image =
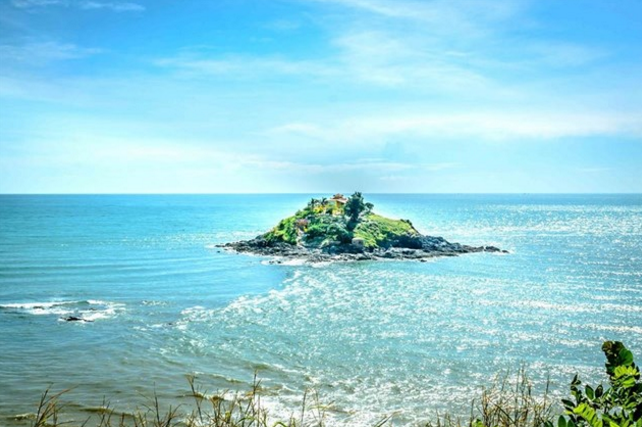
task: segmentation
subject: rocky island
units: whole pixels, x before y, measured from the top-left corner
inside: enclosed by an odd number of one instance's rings
[[[331,198],[311,199],[307,206],[289,217],[282,220],[271,230],[250,240],[223,244],[218,246],[238,252],[275,257],[278,264],[284,258],[299,258],[311,262],[338,261],[353,261],[387,259],[417,260],[421,261],[440,256],[456,256],[460,254],[479,252],[508,252],[493,246],[483,246],[475,247],[447,241],[441,237],[422,235],[409,220],[401,219],[397,220],[384,217],[373,212],[373,204],[365,202],[361,193],[356,192],[348,198],[338,193]]]

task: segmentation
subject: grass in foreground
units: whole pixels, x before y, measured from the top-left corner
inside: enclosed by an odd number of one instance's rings
[[[575,376],[570,385],[571,397],[558,402],[548,397],[548,386],[541,397],[533,395],[531,384],[523,369],[513,378],[505,377],[488,389],[483,390],[480,399],[471,401],[471,415],[464,420],[446,414],[424,424],[431,427],[642,427],[642,384],[638,367],[634,363],[632,354],[622,343],[607,341],[602,347],[607,359],[606,370],[609,377],[609,384],[606,388],[601,384],[596,387],[585,385]],[[189,381],[191,393],[195,401],[195,409],[188,413],[180,412],[180,406],[163,409],[155,397],[146,409],[134,415],[116,415],[106,402],[97,416],[84,422],[79,426],[114,427],[300,427],[307,426],[322,427],[327,425],[327,414],[316,393],[306,394],[298,413],[294,413],[286,420],[274,420],[262,402],[260,382],[255,378],[254,384],[248,392],[226,400],[224,393],[210,396],[198,389],[192,377]],[[66,391],[54,394],[47,390],[43,395],[31,425],[35,427],[60,427],[71,424],[61,421],[60,415],[65,406],[60,400]],[[373,426],[395,425],[393,417],[384,417]],[[560,403],[565,408],[562,415],[555,413]]]

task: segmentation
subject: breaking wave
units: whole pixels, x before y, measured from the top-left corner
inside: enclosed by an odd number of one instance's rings
[[[98,300],[93,300],[69,300],[34,302],[23,302],[0,304],[0,310],[20,314],[24,314],[40,316],[58,316],[60,320],[65,320],[69,318],[73,318],[87,322],[112,318],[125,310],[125,304]]]

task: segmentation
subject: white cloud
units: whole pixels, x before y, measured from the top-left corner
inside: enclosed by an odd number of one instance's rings
[[[527,38],[517,46],[501,34],[508,27],[520,25],[526,0],[500,2],[488,0],[434,0],[427,2],[399,0],[298,0],[317,4],[321,3],[359,12],[356,18],[349,15],[333,15],[332,19],[319,20],[315,23],[328,31],[329,50],[322,55],[312,55],[304,59],[272,55],[221,55],[211,51],[193,51],[155,60],[156,65],[190,77],[222,76],[234,80],[260,81],[294,76],[310,82],[343,86],[358,84],[364,88],[411,90],[417,93],[433,95],[452,95],[458,99],[489,103],[495,100],[522,101],[544,96],[546,92],[531,93],[528,84],[550,75],[550,67],[563,68],[588,64],[606,55],[604,51],[589,46],[550,40],[546,44],[532,42]]]
[[[237,57],[218,59],[210,59],[193,55],[182,55],[176,57],[159,59],[154,62],[158,66],[175,70],[189,75],[204,76],[213,76],[226,75],[236,79],[243,79],[270,78],[274,76],[289,75],[301,76],[324,77],[334,75],[338,72],[334,67],[326,65],[318,61],[297,61],[274,57]]]
[[[582,173],[595,174],[604,173],[612,171],[614,169],[607,167],[585,167],[583,168],[578,168],[577,171]]]
[[[301,28],[301,23],[293,20],[280,19],[270,22],[265,25],[265,28],[278,32],[286,32],[284,33],[295,31]]]
[[[91,48],[85,48],[69,43],[47,42],[41,42],[39,43],[29,43],[22,45],[0,45],[0,56],[6,61],[11,61],[27,63],[39,63],[63,60],[77,59],[100,53],[101,49]]]
[[[594,62],[607,56],[607,52],[598,48],[571,43],[554,41],[545,43],[533,43],[528,47],[538,61],[547,65],[557,67],[571,67],[582,66]]]
[[[387,86],[397,86],[406,85],[419,88],[423,91],[469,91],[475,88],[486,88],[493,84],[470,64],[462,64],[462,57],[467,53],[459,52],[455,55],[444,54],[443,47],[419,35],[420,31],[410,35],[404,32],[377,31],[369,30],[353,31],[351,30],[335,38],[333,44],[339,48],[338,58],[345,72],[355,80]]]
[[[68,5],[68,1],[62,0],[13,0],[12,3],[15,7],[22,8],[41,7],[45,6],[58,5],[64,6]]]
[[[332,142],[343,143],[347,140],[356,141],[371,141],[376,138],[400,135],[441,139],[466,137],[489,140],[550,139],[569,137],[610,136],[627,136],[638,137],[642,136],[642,113],[616,114],[600,112],[575,113],[515,112],[498,111],[443,114],[412,114],[400,116],[388,115],[382,116],[355,117],[324,124],[302,123],[286,124],[267,130],[265,134],[298,137],[304,137]]]
[[[289,123],[267,130],[265,133],[269,135],[277,136],[282,135],[299,135],[307,137],[318,138],[322,138],[326,136],[326,131],[320,127],[314,124],[306,123]]]
[[[117,12],[135,12],[144,11],[145,7],[141,5],[136,3],[126,2],[106,2],[87,1],[79,3],[79,7],[84,10],[101,9],[106,9],[111,10]]]
[[[94,10],[101,9],[110,10],[116,12],[137,12],[144,11],[145,7],[141,4],[130,2],[114,2],[65,0],[13,0],[12,3],[15,7],[25,9],[51,6],[72,7],[78,8],[84,10]]]
[[[29,142],[21,145],[20,149],[33,154],[39,153],[32,158],[37,158],[44,164],[51,163],[63,166],[82,164],[98,166],[111,164],[117,166],[141,164],[150,165],[188,165],[197,167],[205,165],[216,168],[229,168],[229,165],[237,165],[253,161],[252,157],[247,158],[243,155],[217,147],[233,145],[228,142],[222,141],[209,145],[204,145],[199,141],[191,141],[187,143],[179,144],[172,140],[147,136],[135,136],[131,138],[108,135],[102,136],[97,133],[78,127],[71,130],[61,130],[54,134],[47,132],[48,141],[41,140],[38,136],[31,137]]]
[[[453,162],[441,162],[443,163],[424,164],[420,166],[423,170],[435,172],[447,170],[459,167],[461,163]]]
[[[343,34],[333,39],[334,53],[320,59],[300,60],[271,56],[250,56],[220,57],[210,52],[199,54],[195,52],[159,59],[153,62],[158,66],[191,76],[223,76],[233,79],[248,79],[255,80],[277,78],[288,76],[307,78],[334,84],[366,84],[378,87],[393,87],[407,86],[419,88],[423,91],[450,92],[470,92],[493,86],[492,82],[474,70],[457,64],[458,58],[451,60],[435,51],[424,50],[412,43],[383,32],[364,31]]]
[[[393,0],[307,0],[316,3],[323,3],[350,8],[356,11],[363,11],[391,19],[417,23],[426,26],[425,29],[433,33],[442,33],[459,34],[464,37],[478,37],[483,36],[494,31],[493,27],[487,24],[512,18],[523,9],[525,1],[519,0],[496,1],[492,0],[443,0],[421,1]]]
[[[395,177],[394,180],[423,173],[435,173],[458,168],[461,164],[454,162],[428,163],[418,162],[414,159],[407,159],[407,161],[390,161],[383,159],[352,159],[348,161],[319,163],[321,162],[287,161],[273,160],[269,158],[256,156],[239,159],[238,164],[239,168],[257,170],[296,176],[305,175],[334,176],[338,175],[345,176],[364,176],[368,175],[381,176],[385,179]]]
[[[548,75],[550,67],[573,67],[591,62],[605,55],[603,51],[578,44],[550,41],[546,44],[525,42],[506,59],[504,45],[500,37],[494,37],[494,21],[516,17],[520,2],[514,2],[505,7],[493,6],[494,2],[461,0],[453,2],[435,1],[424,3],[359,0],[315,0],[349,7],[377,11],[387,19],[360,19],[357,24],[343,19],[336,25],[329,28],[329,51],[324,55],[301,59],[270,55],[218,55],[212,51],[192,51],[155,60],[155,65],[191,76],[224,76],[231,79],[250,79],[255,81],[290,76],[313,78],[312,82],[336,84],[362,84],[393,89],[408,89],[430,94],[451,94],[470,99],[495,99],[503,97],[533,99],[525,88],[529,78],[535,80],[543,73]],[[397,25],[394,18],[399,15],[411,17],[421,16],[434,19],[435,25]],[[511,78],[517,79],[516,87],[507,84]],[[475,32],[467,30],[470,25],[476,26]]]

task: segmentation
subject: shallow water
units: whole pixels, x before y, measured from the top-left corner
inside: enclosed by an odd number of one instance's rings
[[[257,370],[273,411],[287,416],[296,409],[306,388],[317,388],[323,401],[333,403],[328,414],[333,424],[364,425],[391,413],[399,424],[430,418],[436,410],[467,411],[471,394],[477,394],[499,371],[525,366],[540,388],[550,374],[553,391],[563,395],[574,372],[594,381],[603,380],[602,340],[620,339],[642,358],[642,195],[366,195],[380,214],[411,219],[420,231],[470,245],[492,244],[510,251],[509,255],[475,254],[427,262],[374,262],[313,265],[269,265],[264,258],[221,252],[215,244],[255,236],[308,202],[310,195],[214,195],[210,196],[0,196],[0,424],[9,423],[14,415],[33,411],[41,392],[51,383],[57,389],[76,387],[65,397],[78,420],[100,405],[105,395],[118,410],[133,411],[155,390],[163,401],[183,401],[188,391],[187,374],[197,374],[198,382],[210,390],[246,389]],[[64,322],[67,316],[79,316],[92,322]]]

